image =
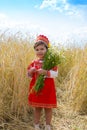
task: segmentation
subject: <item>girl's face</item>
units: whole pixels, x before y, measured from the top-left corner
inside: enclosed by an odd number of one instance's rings
[[[45,54],[47,50],[47,49],[44,44],[43,45],[39,45],[36,47],[35,48],[35,52],[37,57],[41,59],[43,59]]]

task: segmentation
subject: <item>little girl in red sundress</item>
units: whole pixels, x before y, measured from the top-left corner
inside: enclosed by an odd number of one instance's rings
[[[31,79],[31,81],[29,85],[29,94],[28,99],[29,105],[30,105],[35,108],[34,111],[34,118],[35,130],[40,130],[39,125],[39,123],[41,111],[44,107],[45,112],[46,122],[45,130],[51,130],[50,123],[51,125],[52,113],[52,108],[56,108],[57,106],[56,92],[55,87],[54,78],[58,75],[58,71],[57,66],[56,66],[50,70],[49,71],[42,69],[43,62],[44,56],[48,49],[49,45],[49,41],[47,37],[43,35],[39,35],[38,37],[37,35],[36,43],[35,41],[34,48],[35,52],[37,57],[38,57],[38,59],[33,61],[28,67],[28,75]],[[31,91],[35,85],[37,79],[40,74],[43,74],[45,76],[44,85],[42,89],[37,93],[39,94],[35,93],[37,92]]]

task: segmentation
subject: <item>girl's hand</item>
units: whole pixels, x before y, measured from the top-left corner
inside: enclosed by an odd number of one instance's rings
[[[42,69],[38,69],[37,72],[40,76],[40,74],[44,75],[47,75],[47,70]]]
[[[34,67],[33,66],[30,70],[32,74],[33,73],[36,72],[36,68]]]
[[[32,76],[35,71],[36,73],[36,69],[37,68],[33,67],[29,70],[28,71],[28,75],[31,76]]]

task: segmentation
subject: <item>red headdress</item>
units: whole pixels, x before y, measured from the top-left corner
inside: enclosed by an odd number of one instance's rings
[[[42,43],[43,41],[48,48],[49,46],[49,41],[47,37],[43,35],[38,35],[40,36],[37,36],[35,43],[35,44],[41,41]]]

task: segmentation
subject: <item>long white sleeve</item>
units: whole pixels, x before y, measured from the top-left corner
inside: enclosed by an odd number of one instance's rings
[[[47,73],[47,77],[50,78],[56,78],[58,75],[58,69],[57,71],[51,70],[50,69]]]
[[[58,71],[56,71],[50,70],[50,77],[55,78],[58,76]]]

